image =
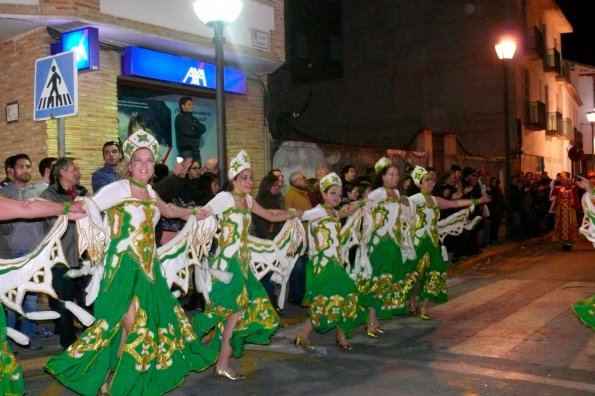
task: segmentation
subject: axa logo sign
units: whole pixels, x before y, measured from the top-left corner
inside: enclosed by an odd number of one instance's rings
[[[123,55],[122,64],[123,75],[154,79],[168,82],[185,84],[215,90],[217,85],[216,65],[162,52],[139,47],[126,47]],[[246,94],[246,74],[240,70],[224,67],[224,90],[231,93]]]
[[[190,67],[181,83],[187,84],[205,87],[208,87],[206,74],[204,68],[194,67]]]

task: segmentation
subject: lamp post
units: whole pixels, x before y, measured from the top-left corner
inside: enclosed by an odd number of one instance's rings
[[[225,105],[224,82],[224,47],[225,39],[223,35],[223,31],[224,27],[234,22],[237,18],[242,8],[242,0],[195,0],[193,4],[194,10],[200,21],[214,29],[214,35],[213,42],[215,49],[216,71],[216,100],[217,142],[217,153],[220,185],[223,186],[227,173],[227,147],[226,124]]]
[[[509,94],[508,89],[509,81],[508,74],[510,64],[516,49],[516,43],[508,38],[495,45],[496,52],[503,66],[504,76],[504,122],[505,164],[505,199],[506,221],[506,239],[510,242],[512,229],[511,222],[510,200],[511,198],[511,161],[510,138],[510,124],[509,101]]]
[[[586,113],[587,118],[589,122],[591,125],[591,144],[592,148],[591,163],[591,170],[595,172],[595,136],[594,132],[595,126],[595,111],[591,111]]]

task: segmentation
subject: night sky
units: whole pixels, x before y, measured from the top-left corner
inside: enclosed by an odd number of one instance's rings
[[[562,37],[562,52],[564,58],[585,64],[595,66],[595,1],[591,0],[555,0],[573,27],[574,31],[572,34],[564,34]]]

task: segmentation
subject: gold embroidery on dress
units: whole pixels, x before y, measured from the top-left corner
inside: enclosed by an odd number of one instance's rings
[[[320,224],[315,226],[313,231],[314,241],[314,250],[319,251],[323,251],[327,250],[330,246],[330,231],[326,228],[324,224]]]
[[[250,300],[247,290],[246,289],[244,285],[242,292],[236,297],[236,303],[240,309],[246,308]]]
[[[132,238],[135,249],[139,256],[139,264],[149,279],[154,280],[153,267],[154,261],[155,235],[154,233],[153,218],[155,214],[155,210],[153,206],[149,205],[143,205],[144,219],[135,230]]]
[[[125,212],[122,206],[117,206],[106,211],[106,215],[108,219],[108,225],[110,226],[109,230],[111,239],[117,239],[121,238],[123,229],[122,225],[124,222]]]
[[[419,277],[419,274],[417,270],[414,270],[407,274],[405,279],[400,280],[396,283],[395,292],[395,296],[394,305],[398,308],[402,308],[406,305],[407,301],[407,297],[413,289],[416,284]]]
[[[229,308],[223,308],[225,307],[219,305],[215,307],[213,302],[211,299],[206,305],[204,313],[210,318],[211,318],[215,316],[220,316],[224,318],[226,318],[232,315],[233,314],[233,310]]]
[[[436,271],[431,271],[426,275],[428,279],[424,285],[424,292],[428,294],[437,296],[441,294],[447,294],[447,284],[446,282],[447,278],[447,274]]]
[[[140,309],[139,299],[135,296],[131,301],[130,305],[134,305],[136,313],[135,319],[133,323],[132,330],[131,332],[135,332],[139,330],[141,328],[146,327],[147,323],[147,312],[142,309]]]
[[[0,359],[0,374],[5,373],[9,375],[14,380],[18,380],[21,374],[16,372],[18,365],[13,353],[10,350],[8,346],[8,342],[4,342],[2,345],[2,353],[3,357],[6,357],[8,361],[6,365],[3,365],[2,359]],[[0,305],[0,309],[4,309],[1,307]]]
[[[383,226],[388,220],[389,212],[384,206],[378,205],[372,209],[372,217],[374,230],[377,230]]]
[[[154,339],[155,335],[152,331],[147,328],[142,328],[131,334],[135,334],[138,336],[131,342],[127,343],[122,347],[122,351],[130,354],[135,361],[135,366],[136,370],[143,372],[148,370],[152,361],[156,358],[158,347]]]
[[[157,369],[166,369],[173,364],[172,356],[175,351],[179,349],[179,346],[175,339],[175,335],[172,324],[167,328],[159,328],[159,344],[158,349],[156,355],[157,365]]]
[[[223,218],[219,221],[220,231],[218,243],[219,248],[223,251],[223,249],[231,244],[235,240],[234,236],[236,232],[237,228],[236,224]]]
[[[338,295],[333,295],[329,297],[319,295],[315,297],[311,304],[310,311],[310,318],[314,327],[320,326],[322,319],[325,318],[328,323],[338,322],[339,320],[353,319],[357,317],[358,298],[356,294],[352,293],[345,297]]]
[[[244,309],[244,313],[238,322],[236,326],[237,331],[245,330],[251,323],[257,323],[266,329],[273,329],[277,327],[279,322],[278,314],[274,313],[274,309],[269,299],[265,297],[266,298],[256,298],[252,300],[250,305]]]
[[[110,344],[110,338],[118,331],[121,326],[119,322],[112,330],[110,334],[105,334],[110,327],[105,319],[100,319],[85,331],[81,337],[67,348],[68,355],[73,358],[81,358],[86,352],[95,351]]]
[[[187,316],[181,307],[176,305],[174,308],[174,311],[177,318],[180,329],[180,332],[184,337],[187,341],[194,341],[197,337],[189,320]]]

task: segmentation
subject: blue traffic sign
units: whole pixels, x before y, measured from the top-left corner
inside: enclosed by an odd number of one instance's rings
[[[78,114],[78,75],[74,51],[70,51],[47,57],[38,59],[37,58],[35,66],[34,99],[34,120],[38,121],[53,118],[60,118]]]

